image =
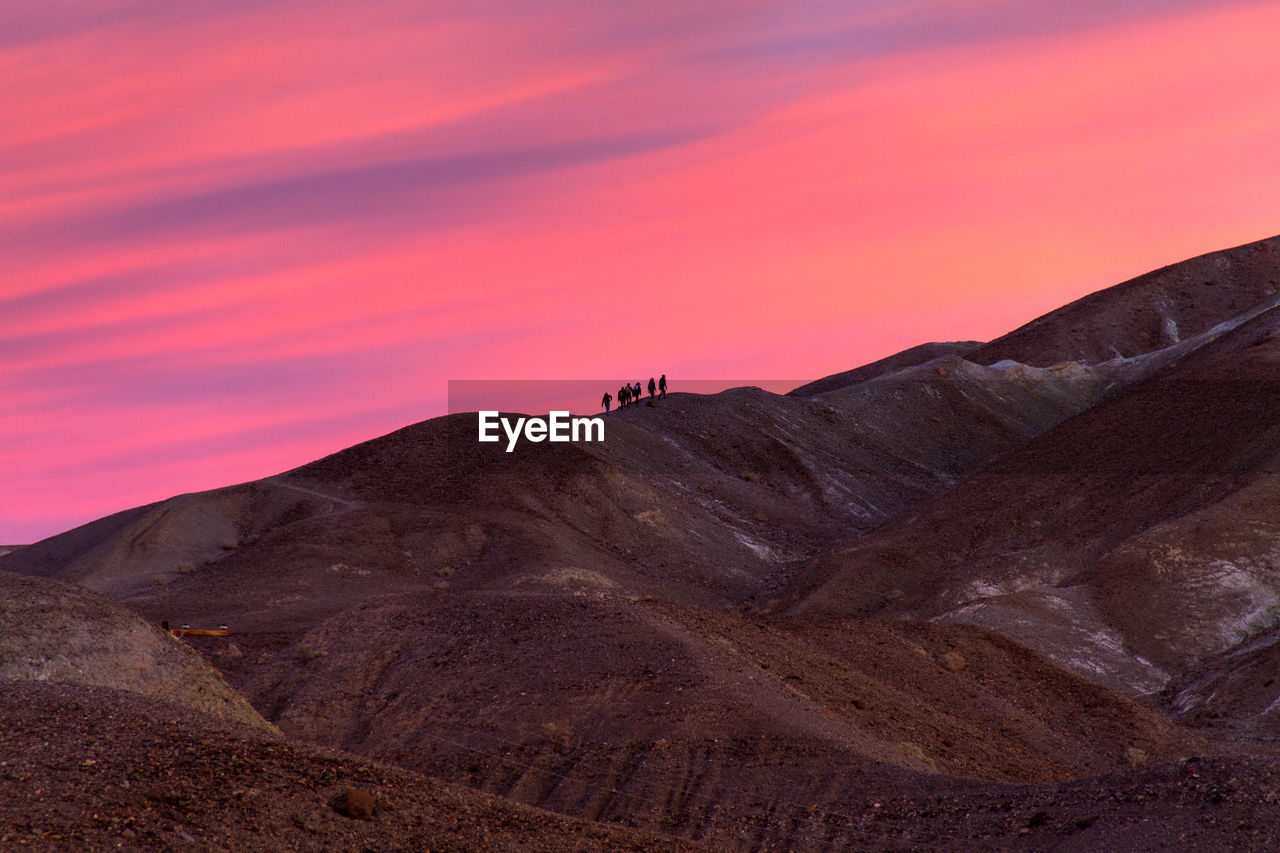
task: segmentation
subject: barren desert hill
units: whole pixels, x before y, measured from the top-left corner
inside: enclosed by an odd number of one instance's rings
[[[1275,696],[1276,674],[1280,666],[1280,626],[1260,633],[1222,653],[1205,658],[1170,681],[1161,694],[1162,705],[1171,718],[1188,723],[1198,730],[1210,732],[1222,737],[1272,743],[1280,743],[1280,705]]]
[[[862,366],[818,379],[795,388],[787,395],[804,397],[844,388],[950,356],[962,356],[982,345],[979,341],[963,342],[931,342],[915,346]]]
[[[303,637],[295,648],[257,668],[242,689],[290,734],[428,768],[432,763],[468,759],[470,746],[561,752],[560,764],[616,764],[619,786],[640,755],[648,773],[721,740],[738,742],[747,755],[767,746],[778,757],[820,745],[827,764],[853,771],[876,763],[999,779],[1046,779],[1100,772],[1122,765],[1127,748],[1139,747],[1152,756],[1187,755],[1204,746],[1139,706],[1053,666],[990,632],[963,626],[904,626],[846,621],[785,625],[771,620],[613,597],[467,591],[387,597],[341,614]],[[1083,703],[1106,711],[1089,720],[1067,719],[1061,711]]]
[[[1280,237],[1272,237],[1229,249],[1212,252],[1170,265],[1084,297],[968,352],[965,357],[977,363],[990,364],[1004,360],[1044,367],[1067,361],[1096,364],[1120,357],[1128,358],[1160,350],[1240,315],[1280,291]]]
[[[1280,308],[1270,308],[1217,335],[1149,379],[1056,425],[910,514],[825,557],[812,568],[811,581],[827,578],[798,608],[863,615],[894,614],[982,623],[1024,641],[1055,659],[1135,695],[1160,690],[1169,676],[1247,640],[1275,625],[1280,532],[1275,514],[1280,458],[1280,372]]]
[[[708,848],[667,836],[556,815],[430,779],[388,765],[229,724],[133,693],[67,682],[7,681],[0,695],[0,847],[6,850],[127,850],[290,851],[357,850],[636,851],[691,851]],[[339,814],[334,807],[352,787],[372,797],[372,818],[357,819]]]
[[[994,785],[936,776],[876,780],[832,810],[803,810],[797,819],[777,813],[773,803],[758,800],[727,836],[731,844],[696,843],[607,821],[577,820],[431,779],[384,763],[261,734],[130,693],[70,684],[26,681],[0,693],[0,844],[7,849],[74,849],[319,851],[323,850],[676,851],[779,848],[799,851],[929,849],[944,844],[948,850],[1221,850],[1268,850],[1279,840],[1273,817],[1280,766],[1264,759],[1190,759],[1113,776],[1059,784]],[[360,820],[338,815],[332,805],[351,786],[372,795],[373,819]],[[779,842],[755,844],[773,826]],[[709,800],[699,804],[709,819],[717,811]],[[698,802],[698,791],[687,789],[681,796]]]
[[[102,595],[68,583],[0,572],[0,680],[11,690],[18,681],[49,681],[109,687],[163,700],[210,715],[269,732],[276,731],[200,655],[173,637]]]
[[[812,811],[836,813],[869,783],[906,789],[933,771],[1008,780],[1068,777],[1126,768],[1133,753],[1165,761],[1202,752],[1203,743],[1124,699],[972,629],[922,626],[912,634],[847,621],[813,630],[772,624],[763,613],[781,602],[791,562],[769,554],[786,547],[801,555],[848,536],[951,484],[994,453],[1005,452],[1085,404],[1097,387],[1088,377],[1036,370],[1019,375],[945,358],[802,400],[742,388],[710,399],[676,395],[610,420],[606,445],[484,456],[464,416],[414,426],[270,480],[140,508],[10,556],[48,574],[69,571],[86,583],[105,585],[153,620],[233,625],[233,638],[202,641],[206,653],[289,735],[350,749],[586,818],[604,815],[733,847],[786,843]],[[1083,701],[1098,718],[1072,716]]]
[[[766,601],[787,582],[791,566],[884,522],[1088,404],[1099,384],[1068,372],[1033,371],[1011,379],[1008,371],[945,358],[805,399],[744,388],[706,397],[674,393],[654,406],[637,406],[609,415],[605,443],[519,445],[509,454],[502,445],[477,443],[475,415],[454,415],[417,424],[275,477],[128,510],[0,558],[8,570],[68,579],[101,590],[159,620],[233,622],[243,630],[299,630],[373,595],[446,585],[456,588],[593,586],[715,607]]]
[[[600,595],[466,591],[386,597],[338,615],[256,669],[242,687],[290,736],[343,748],[560,812],[672,831],[731,849],[846,849],[852,825],[862,826],[875,797],[913,797],[926,789],[932,801],[1017,790],[1016,780],[1050,780],[1112,772],[1135,763],[1179,761],[1213,751],[1204,741],[1117,694],[1064,671],[997,635],[967,626],[808,620],[797,623]],[[814,826],[814,814],[829,816],[832,827]],[[933,807],[915,801],[909,808],[931,813]],[[972,777],[1008,781],[980,785]]]
[[[73,556],[65,565],[86,583],[106,583],[151,619],[232,624],[233,638],[199,642],[269,719],[291,736],[345,748],[531,803],[593,818],[604,816],[736,847],[784,843],[812,810],[835,812],[868,784],[899,786],[935,772],[1010,781],[1072,777],[1127,768],[1133,754],[1169,761],[1203,752],[1205,744],[1110,690],[1100,689],[990,634],[963,627],[893,629],[847,621],[820,626],[776,625],[762,613],[781,603],[791,563],[770,554],[788,547],[801,556],[900,511],[1085,405],[1100,385],[1085,373],[987,368],[948,356],[802,400],[742,388],[709,399],[676,394],[611,418],[605,446],[521,448],[502,456],[475,442],[471,419],[457,416],[417,425],[269,480],[153,505],[27,551]],[[762,819],[759,801],[776,803]]]
[[[147,723],[139,727],[129,699],[109,700],[104,723],[101,692],[81,696],[73,684],[49,681],[10,687],[9,735],[53,743],[58,757],[4,777],[58,794],[33,803],[14,821],[15,839],[53,832],[105,838],[126,830],[158,843],[180,832],[213,843],[278,850],[318,838],[367,837],[327,810],[327,799],[350,780],[368,784],[370,773],[329,760],[318,770],[297,738],[333,745],[568,813],[696,836],[730,848],[814,840],[811,849],[878,844],[884,831],[852,817],[873,804],[848,805],[869,786],[906,796],[925,769],[1010,778],[1073,776],[1124,766],[1133,750],[1156,761],[1198,755],[1205,744],[1113,693],[1051,668],[999,637],[959,626],[804,625],[783,631],[763,622],[601,596],[520,595],[465,591],[413,601],[381,600],[340,615],[261,667],[246,691],[296,739],[267,749],[167,723],[176,712],[145,712]],[[538,820],[497,817],[499,832],[462,810],[404,791],[414,785],[374,775],[380,800],[392,791],[391,837],[422,838],[420,825],[446,824],[470,848],[496,837],[511,848],[548,842]],[[959,820],[961,795],[991,797],[994,790],[968,785],[908,806],[927,813],[944,800]],[[38,590],[75,589],[53,581],[14,577]],[[923,830],[908,820],[891,835],[917,838]],[[35,625],[36,648],[44,648],[54,631]],[[815,813],[838,826],[797,827]],[[135,787],[100,784],[118,772]],[[89,631],[101,622],[90,613],[79,617]],[[1093,709],[1094,717],[1072,716],[1080,703]],[[202,791],[209,777],[219,781],[209,796]],[[89,810],[103,818],[85,826]],[[664,849],[648,840],[639,849]]]

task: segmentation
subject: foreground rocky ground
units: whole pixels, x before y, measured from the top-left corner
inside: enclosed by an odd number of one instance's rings
[[[137,849],[231,851],[453,851],[486,849],[532,851],[677,851],[698,849],[694,844],[646,833],[570,819],[431,780],[390,766],[272,736],[124,691],[25,680],[0,682],[0,849],[69,850]],[[372,797],[373,813],[366,819],[343,816],[334,805],[352,787]]]
[[[841,806],[785,815],[776,797],[760,801],[753,816],[740,818],[731,832],[713,828],[716,803],[709,799],[698,807],[708,819],[704,829],[685,828],[692,836],[707,835],[705,846],[628,827],[571,819],[433,780],[395,767],[273,736],[125,692],[65,684],[6,680],[0,693],[0,849],[65,850],[142,849],[173,850],[574,851],[671,851],[738,848],[790,850],[1274,850],[1280,841],[1280,760],[1257,756],[1194,757],[1161,766],[1064,783],[1002,784],[925,774],[909,779],[883,772],[867,775]],[[352,787],[370,794],[375,809],[367,820],[342,815],[334,807]]]

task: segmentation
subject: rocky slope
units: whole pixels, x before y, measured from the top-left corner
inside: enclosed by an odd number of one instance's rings
[[[950,356],[963,356],[981,346],[980,342],[933,342],[919,345],[868,364],[807,383],[788,392],[788,396],[807,397],[855,385]]]
[[[431,780],[389,766],[263,734],[254,729],[227,724],[131,693],[60,683],[9,680],[0,693],[0,848],[11,850],[195,849],[213,851],[431,850],[590,851],[694,851],[696,845],[656,835],[569,819]],[[352,787],[371,797],[371,817],[351,818],[334,809]]]
[[[1280,291],[1280,238],[1275,237],[1182,261],[1086,296],[967,353],[966,357],[976,363],[991,364],[1003,359],[1042,367],[1067,361],[1093,364],[1155,352],[1205,332],[1217,324],[1241,315]]]
[[[0,680],[62,682],[115,688],[166,701],[216,717],[266,731],[276,731],[202,657],[169,634],[99,594],[69,584],[0,572]]]
[[[1169,676],[1275,625],[1280,532],[1274,514],[1280,434],[1273,414],[1280,409],[1280,308],[1270,308],[1208,339],[1148,379],[1050,429],[915,512],[814,563],[809,578],[817,585],[798,608],[864,615],[894,614],[965,621],[995,628],[1078,670],[1135,695],[1160,690]]]
[[[970,471],[1087,405],[1103,386],[1091,372],[1042,371],[1031,380],[950,357],[820,395],[792,399],[745,387],[709,397],[672,394],[657,407],[638,406],[610,415],[606,443],[519,445],[509,454],[499,445],[477,443],[475,415],[455,415],[418,424],[268,480],[177,498],[112,516],[0,558],[9,570],[67,579],[107,593],[158,619],[235,623],[240,630],[299,630],[375,594],[426,588],[596,587],[708,606],[735,606],[771,596],[786,582],[792,565],[890,519],[919,501],[945,490]]]
[[[387,597],[349,611],[305,635],[298,645],[258,668],[243,688],[287,733],[439,772],[456,760],[474,761],[470,749],[495,750],[545,758],[585,783],[577,767],[612,767],[613,788],[623,790],[631,774],[671,779],[669,768],[724,741],[758,757],[756,787],[770,788],[771,765],[794,751],[822,750],[825,764],[847,775],[876,763],[999,779],[1050,779],[1115,769],[1126,764],[1126,751],[1137,747],[1153,758],[1185,757],[1205,745],[1117,694],[1070,675],[994,634],[964,626],[894,623],[785,623],[604,596],[571,599],[539,593],[459,593]],[[539,797],[564,798],[555,781],[509,774],[500,762],[472,782],[527,786]],[[1082,704],[1095,710],[1085,718],[1071,716]],[[740,769],[737,784],[746,785],[753,772]]]

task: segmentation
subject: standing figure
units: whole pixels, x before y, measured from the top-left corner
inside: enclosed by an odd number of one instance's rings
[[[655,379],[652,376],[648,382],[647,387],[650,399],[652,399],[656,396],[657,387]]]
[[[638,380],[634,385],[632,398],[638,402],[642,396],[642,388],[641,384]]]
[[[629,401],[630,391],[630,386],[625,385],[619,388],[618,397],[620,408],[626,408]]]
[[[602,397],[602,405],[603,409],[606,414],[610,411],[610,407],[613,397],[607,390]]]
[[[659,389],[660,393],[660,397],[665,398],[667,390],[667,383],[666,378],[664,373],[660,378],[658,384]]]

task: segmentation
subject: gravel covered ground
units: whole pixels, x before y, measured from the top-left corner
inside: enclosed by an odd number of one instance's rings
[[[272,736],[134,695],[102,688],[8,680],[0,688],[0,850],[101,850],[105,849],[373,851],[526,850],[530,851],[697,850],[699,845],[619,826],[574,820],[419,776],[390,766]],[[1280,843],[1280,763],[1269,757],[1241,755],[1188,759],[1156,767],[1065,783],[1005,784],[938,776],[913,780],[886,778],[838,811],[814,810],[757,849],[937,850],[1275,850]],[[350,787],[371,794],[376,810],[368,820],[343,816],[333,806]]]
[[[73,850],[140,849],[210,851],[391,851],[512,850],[531,851],[696,850],[692,843],[570,819],[438,782],[385,765],[275,737],[131,694],[102,688],[29,681],[0,681],[0,850]],[[354,787],[371,795],[376,809],[371,819],[355,819],[338,814],[333,803]]]

